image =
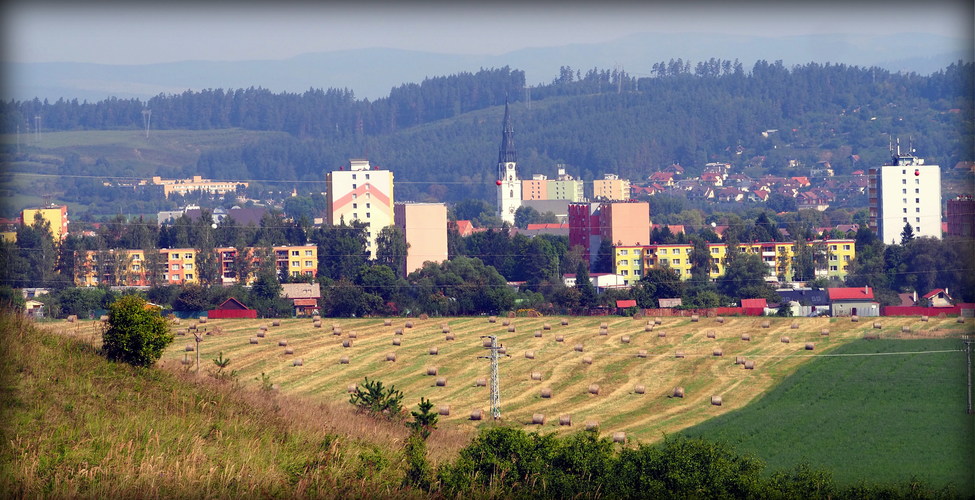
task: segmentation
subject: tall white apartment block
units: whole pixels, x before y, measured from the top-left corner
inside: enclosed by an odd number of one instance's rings
[[[380,230],[394,222],[393,172],[369,165],[369,160],[351,159],[349,170],[343,169],[330,172],[326,175],[327,187],[327,213],[326,222],[331,225],[336,225],[343,221],[348,224],[357,221],[366,223],[368,248],[371,257],[375,259],[376,249],[376,239]]]
[[[926,165],[923,160],[911,154],[901,154],[898,147],[896,154],[892,156],[891,164],[869,169],[869,186],[870,226],[885,244],[900,243],[902,233],[906,225],[910,223],[915,237],[926,236],[941,238],[942,234],[941,189],[941,174],[939,165]]]

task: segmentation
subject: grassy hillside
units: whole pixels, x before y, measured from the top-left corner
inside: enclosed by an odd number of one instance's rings
[[[901,482],[916,478],[936,487],[951,483],[965,496],[975,494],[973,475],[975,465],[975,418],[966,412],[966,357],[962,340],[914,338],[851,342],[832,351],[837,356],[822,357],[804,366],[753,404],[687,429],[684,433],[691,436],[725,441],[744,453],[751,453],[766,460],[771,469],[788,469],[804,460],[814,467],[831,470],[837,483],[847,485],[866,480],[882,483]]]
[[[354,414],[348,404],[314,403],[269,392],[241,390],[229,382],[159,369],[143,370],[105,361],[87,342],[35,330],[28,322],[0,312],[0,338],[3,402],[0,406],[3,445],[0,449],[0,488],[3,497],[123,498],[351,496],[368,498],[417,495],[399,488],[402,472],[402,440],[407,434],[404,425],[379,422]],[[468,438],[436,431],[430,446],[455,452]]]

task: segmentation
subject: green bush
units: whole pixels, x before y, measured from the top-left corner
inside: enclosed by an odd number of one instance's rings
[[[103,336],[103,352],[109,360],[125,362],[135,366],[151,366],[160,358],[164,350],[174,339],[167,323],[157,308],[150,306],[138,295],[129,295],[118,299],[109,306],[108,328]]]
[[[350,403],[358,408],[376,416],[384,416],[388,418],[398,418],[402,416],[402,400],[404,396],[401,391],[396,390],[394,386],[385,387],[381,381],[371,381],[366,377],[362,385],[355,390],[350,396]]]

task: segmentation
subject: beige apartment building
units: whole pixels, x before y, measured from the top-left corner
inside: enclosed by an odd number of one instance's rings
[[[439,263],[447,260],[448,256],[447,245],[447,209],[444,203],[398,203],[394,205],[395,217],[395,225],[404,233],[408,247],[407,256],[400,269],[404,276],[423,267],[424,263],[429,261]]]

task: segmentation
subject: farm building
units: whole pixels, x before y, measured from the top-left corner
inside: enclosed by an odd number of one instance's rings
[[[783,301],[798,302],[799,308],[793,307],[793,316],[814,316],[830,313],[830,302],[827,290],[823,289],[819,289],[802,288],[800,289],[785,289],[777,291]]]
[[[880,306],[874,297],[873,290],[868,287],[855,287],[853,288],[832,288],[828,289],[831,310],[834,317],[847,316],[853,316],[874,317],[880,315]]]
[[[287,283],[281,285],[281,297],[288,299],[292,302],[295,316],[309,316],[318,312],[319,308],[318,300],[321,298],[321,291],[318,283]]]
[[[208,317],[214,319],[247,318],[253,319],[257,317],[257,310],[251,309],[233,297],[230,297],[221,304],[215,309],[208,312]]]

